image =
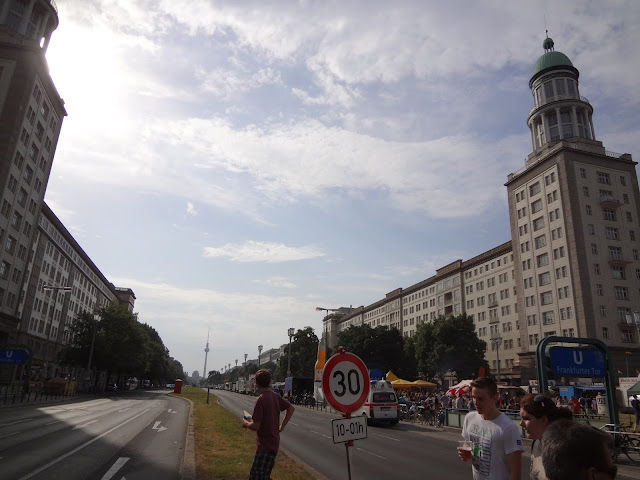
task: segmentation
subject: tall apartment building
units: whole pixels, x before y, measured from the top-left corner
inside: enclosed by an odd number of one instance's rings
[[[15,334],[19,320],[18,311],[19,297],[40,212],[63,119],[66,114],[63,101],[57,91],[49,74],[45,56],[52,32],[59,26],[55,2],[48,0],[6,0],[0,3],[0,159],[0,251],[0,345],[16,341]]]
[[[45,203],[44,198],[62,122],[66,114],[64,104],[49,74],[45,55],[52,33],[58,26],[57,6],[53,0],[0,0],[0,345],[25,345],[32,350],[32,375],[46,379],[63,372],[55,361],[57,352],[69,339],[69,328],[80,311],[92,311],[104,304],[118,302],[133,310],[135,295],[129,288],[117,288],[109,282]],[[5,381],[16,373],[0,363],[0,379]]]
[[[474,319],[477,335],[488,343],[486,358],[495,375],[500,373],[500,379],[518,383],[535,378],[535,348],[541,339],[551,335],[600,339],[609,346],[615,363],[620,366],[628,360],[640,363],[640,352],[636,330],[626,323],[627,315],[640,310],[640,195],[635,167],[630,155],[610,152],[596,139],[592,106],[579,92],[579,73],[565,54],[555,51],[553,41],[549,37],[543,42],[544,53],[536,62],[530,82],[534,104],[527,118],[533,149],[522,169],[509,175],[506,183],[512,240],[466,261],[458,260],[437,270],[436,275],[407,288],[394,290],[393,295],[366,307],[359,307],[350,314],[325,317],[329,346],[335,347],[338,332],[351,325],[392,326],[383,315],[390,301],[400,302],[400,329],[405,337],[413,336],[418,324],[443,316],[465,312]]]

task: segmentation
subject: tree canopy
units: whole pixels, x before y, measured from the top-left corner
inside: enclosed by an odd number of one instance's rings
[[[404,374],[404,364],[403,339],[401,333],[395,328],[388,329],[381,326],[374,328],[366,324],[357,326],[353,326],[338,333],[338,345],[344,347],[346,351],[354,354],[360,357],[369,369],[380,369],[384,375],[390,369]]]
[[[291,350],[291,372],[293,376],[314,377],[314,367],[316,362],[319,340],[310,326],[303,329],[299,329],[295,334],[292,339],[290,350]],[[284,353],[280,358],[279,365],[274,376],[277,381],[282,381],[287,375],[289,356],[289,346],[287,346]]]

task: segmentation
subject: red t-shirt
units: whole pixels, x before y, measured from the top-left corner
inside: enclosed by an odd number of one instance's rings
[[[268,390],[260,395],[256,400],[252,417],[254,421],[260,422],[260,427],[257,431],[257,452],[266,452],[277,453],[279,446],[279,435],[280,413],[290,407],[290,403],[272,390]]]

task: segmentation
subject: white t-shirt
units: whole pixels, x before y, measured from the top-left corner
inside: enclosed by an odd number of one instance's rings
[[[509,475],[506,459],[507,455],[517,451],[523,451],[524,449],[520,433],[514,422],[502,413],[493,420],[485,420],[476,412],[470,412],[465,417],[462,433],[463,439],[482,444],[482,454],[478,457],[472,457],[473,473],[473,480],[507,480]]]

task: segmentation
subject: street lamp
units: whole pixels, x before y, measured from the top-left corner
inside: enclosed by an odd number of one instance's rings
[[[51,331],[53,327],[53,322],[54,318],[55,308],[57,304],[58,293],[62,291],[64,297],[64,294],[72,292],[72,287],[64,286],[65,287],[51,285],[49,284],[43,284],[43,291],[51,291],[52,304],[49,308],[51,313],[50,318],[49,324],[47,330],[47,341],[46,343],[48,351],[51,352],[51,347],[49,344],[50,339]],[[53,355],[55,359],[55,347],[54,349]],[[48,369],[48,363],[46,373],[49,374]],[[57,346],[57,337],[55,343]]]
[[[260,367],[260,359],[261,353],[263,349],[263,345],[259,345],[258,348],[259,353],[258,360],[258,367]]]
[[[636,328],[637,336],[640,337],[640,312],[636,311],[632,313],[634,314],[628,313],[625,315],[627,324]]]
[[[500,366],[499,349],[501,345],[503,340],[502,337],[497,336],[499,337],[494,337],[490,339],[492,343],[496,350],[497,362],[497,380],[499,383],[500,379]]]
[[[238,362],[238,358],[237,360],[236,358],[235,363],[236,368],[237,368]]]
[[[291,345],[292,337],[293,337],[295,333],[295,329],[293,328],[289,328],[288,331],[289,340],[288,365],[287,376],[289,377],[293,376],[291,374]]]
[[[246,363],[248,355],[248,354],[245,353],[244,356],[244,364],[246,367]]]
[[[93,317],[94,322],[93,323],[93,331],[91,344],[89,354],[87,366],[87,372],[85,377],[85,381],[87,381],[87,392],[90,388],[91,370],[91,365],[93,354],[96,335],[97,329],[97,324],[100,319],[101,318],[99,314],[94,314]]]

